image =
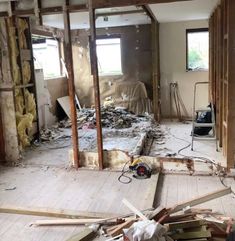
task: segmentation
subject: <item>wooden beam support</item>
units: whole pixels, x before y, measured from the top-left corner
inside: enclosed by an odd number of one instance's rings
[[[79,149],[78,144],[79,146],[78,140],[78,136],[77,117],[77,113],[75,101],[75,93],[74,76],[73,63],[72,48],[71,37],[70,24],[70,20],[69,11],[67,7],[67,0],[66,2],[63,9],[64,25],[64,49],[65,63],[67,70],[68,74],[67,79],[68,77],[68,85],[70,101],[71,116],[72,126],[72,137],[73,147],[74,163],[76,170],[79,166]]]
[[[41,7],[41,0],[34,0],[34,13],[36,17],[36,21],[37,25],[41,25],[41,26],[43,25],[42,16],[40,11]]]
[[[227,84],[227,106],[224,108],[227,108],[227,143],[227,165],[230,169],[235,167],[235,128],[234,130],[235,122],[235,97],[234,93],[235,89],[235,81],[234,83],[235,75],[235,67],[234,69],[235,63],[235,13],[234,15],[235,9],[235,1],[233,0],[227,0],[227,45],[228,43],[227,50],[227,61],[228,59],[227,68],[227,79],[228,77]]]
[[[88,1],[89,5],[90,27],[90,52],[91,66],[91,70],[93,77],[94,88],[95,100],[96,120],[97,134],[97,145],[98,149],[99,165],[99,169],[102,170],[103,168],[103,145],[101,117],[100,97],[99,78],[96,47],[96,34],[95,11],[93,7],[93,2],[95,1],[90,0]]]
[[[134,5],[134,6],[137,5],[137,6],[149,4],[166,3],[176,2],[193,1],[191,0],[118,0],[120,1],[114,0],[96,0],[95,2],[94,0],[93,7],[95,9],[102,8],[119,7],[129,6]]]
[[[158,21],[155,15],[152,11],[148,4],[144,5],[142,5],[143,10],[145,11],[147,15],[151,18],[152,21],[158,22]]]
[[[96,15],[96,19],[97,17],[112,16],[121,15],[132,14],[136,14],[143,13],[146,11],[139,9],[141,10],[122,11],[112,12],[101,13],[97,14]]]
[[[159,40],[160,42],[159,35],[159,24],[153,16],[152,15],[151,22],[151,28],[152,48],[152,75],[153,95],[153,107],[154,119],[158,122],[160,122],[160,100],[159,102],[160,96],[159,90],[160,88],[160,53]],[[153,14],[149,13],[151,17],[151,15]]]
[[[99,8],[118,7],[122,7],[135,5],[139,6],[148,4],[167,3],[176,2],[193,1],[191,0],[118,0],[120,1],[114,0],[98,0],[94,1],[93,6],[94,9]],[[48,15],[62,13],[63,11],[63,7],[61,6],[54,6],[56,7],[52,7],[44,8],[40,9],[40,13],[43,15]],[[76,5],[72,5],[68,6],[69,11],[72,12],[88,11],[87,5],[85,4],[80,4]],[[34,9],[29,9],[27,10],[17,10],[12,14],[14,15],[23,16],[21,15],[26,16],[33,15],[34,13]],[[0,12],[0,17],[1,15],[8,16],[7,12]]]

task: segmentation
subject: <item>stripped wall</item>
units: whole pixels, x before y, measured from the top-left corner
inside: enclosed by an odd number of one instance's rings
[[[161,81],[161,106],[162,116],[166,118],[170,116],[170,102],[169,100],[170,90],[169,86],[171,82],[177,82],[178,84],[180,93],[190,118],[192,117],[193,95],[194,84],[197,82],[205,82],[209,81],[209,75],[208,71],[194,71],[186,72],[186,29],[199,28],[204,28],[208,27],[208,21],[204,20],[202,21],[189,21],[185,22],[163,23],[160,24],[160,59]],[[200,93],[199,98],[197,105],[201,107],[203,106],[205,107],[208,103],[208,86],[205,86],[199,89]],[[173,113],[176,115],[176,112]]]
[[[138,26],[119,27],[103,29],[97,29],[97,35],[106,35],[119,34],[121,37],[121,48],[123,76],[112,76],[100,77],[101,102],[103,102],[106,97],[115,95],[115,90],[113,84],[117,81],[127,80],[134,81],[140,81],[144,83],[147,89],[148,95],[152,100],[152,67],[151,60],[152,62],[151,49],[151,30],[150,25],[142,25]],[[73,46],[73,54],[75,77],[75,85],[77,93],[82,105],[84,105],[88,107],[94,104],[93,82],[90,71],[90,61],[88,39],[89,41],[89,32],[84,30],[72,30]]]

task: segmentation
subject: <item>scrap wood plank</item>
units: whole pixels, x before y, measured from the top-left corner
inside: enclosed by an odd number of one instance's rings
[[[123,204],[124,204],[134,213],[141,218],[141,219],[146,221],[147,220],[149,219],[144,215],[135,207],[127,200],[125,199],[122,200]]]
[[[22,207],[12,206],[2,205],[4,206],[0,206],[0,213],[18,214],[23,215],[40,216],[49,217],[66,218],[70,219],[81,218],[108,218],[106,219],[111,218],[115,216],[116,214],[103,213],[91,212],[78,211],[74,210],[58,209],[45,208],[37,207]]]
[[[220,190],[206,194],[194,199],[190,200],[187,201],[177,205],[175,207],[171,208],[170,208],[169,212],[170,214],[175,213],[182,210],[184,208],[188,206],[192,207],[203,203],[209,201],[223,196],[231,193],[231,187],[227,187],[229,188],[224,188]]]
[[[104,219],[60,219],[56,220],[38,220],[31,224],[38,226],[45,226],[62,225],[81,225],[92,224],[105,223],[106,225],[107,221]]]
[[[169,231],[172,231],[178,229],[190,228],[199,227],[203,225],[205,225],[206,222],[203,220],[193,220],[191,221],[187,221],[177,222],[165,224],[167,227],[168,225]]]
[[[108,233],[110,236],[114,237],[119,235],[122,234],[124,228],[125,229],[131,227],[131,225],[137,220],[135,219],[130,219],[128,220],[122,224],[118,225],[119,226],[115,228],[115,229]]]
[[[187,240],[203,238],[210,238],[211,236],[211,232],[209,231],[200,231],[198,232],[187,232],[179,233],[171,235],[170,236],[172,239],[177,240]]]
[[[148,217],[150,220],[153,219],[157,218],[160,213],[164,212],[164,213],[168,211],[162,206],[160,206],[158,207],[151,212]]]
[[[78,234],[75,235],[69,238],[67,241],[89,241],[93,239],[96,235],[96,231],[95,233],[92,229],[88,228],[86,228]]]

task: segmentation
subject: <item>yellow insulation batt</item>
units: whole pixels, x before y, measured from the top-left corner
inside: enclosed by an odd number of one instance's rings
[[[24,111],[24,101],[22,91],[21,89],[15,89],[15,100],[16,112],[17,112],[22,115],[23,115]]]
[[[32,127],[33,119],[34,119],[33,115],[29,113],[24,115],[20,115],[19,113],[16,113],[17,127],[18,134],[20,142],[20,146],[24,148],[30,145],[31,138],[27,135],[27,130],[31,129]]]
[[[30,82],[31,76],[31,69],[29,61],[23,61],[23,67],[22,65],[23,69],[23,82],[24,84],[28,84]]]
[[[21,49],[27,49],[27,43],[24,31],[29,28],[27,21],[21,18],[19,18],[18,21],[19,38],[19,44]]]
[[[19,52],[16,41],[16,32],[15,34],[16,29],[12,26],[12,22],[9,18],[7,24],[8,22],[9,35],[9,39],[11,55],[11,56],[12,74],[14,83],[17,85],[19,85],[21,80],[19,67],[17,63],[17,58],[19,54]]]
[[[26,109],[26,113],[28,113],[32,114],[33,118],[33,120],[36,120],[37,116],[36,111],[36,104],[34,96],[34,94],[30,93],[26,88],[25,90],[25,101]]]

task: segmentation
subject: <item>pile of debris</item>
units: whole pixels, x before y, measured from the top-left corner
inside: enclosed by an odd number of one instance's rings
[[[100,213],[90,213],[86,212],[81,213],[74,211],[44,209],[32,209],[12,208],[1,206],[0,213],[15,213],[19,214],[62,218],[61,219],[39,220],[31,224],[35,226],[80,225],[88,226],[83,231],[67,240],[68,241],[74,240],[79,241],[92,240],[98,236],[103,236],[102,240],[111,241],[109,240],[132,241],[171,241],[175,240],[194,241],[208,241],[206,240],[220,241],[224,240],[233,241],[235,233],[234,228],[234,220],[228,217],[224,217],[222,214],[216,213],[209,209],[193,208],[193,207],[223,196],[230,194],[233,190],[229,187],[186,201],[169,208],[159,206],[155,209],[140,211],[127,200],[123,199],[122,203],[132,211],[128,214],[114,217],[104,216]]]
[[[101,119],[102,127],[112,128],[119,129],[128,128],[132,127],[132,124],[135,123],[146,120],[149,118],[145,116],[138,116],[128,111],[124,108],[120,107],[106,106],[102,106],[101,109]],[[94,109],[82,109],[78,114],[78,122],[79,126],[89,123],[91,127],[96,125],[96,114]]]

